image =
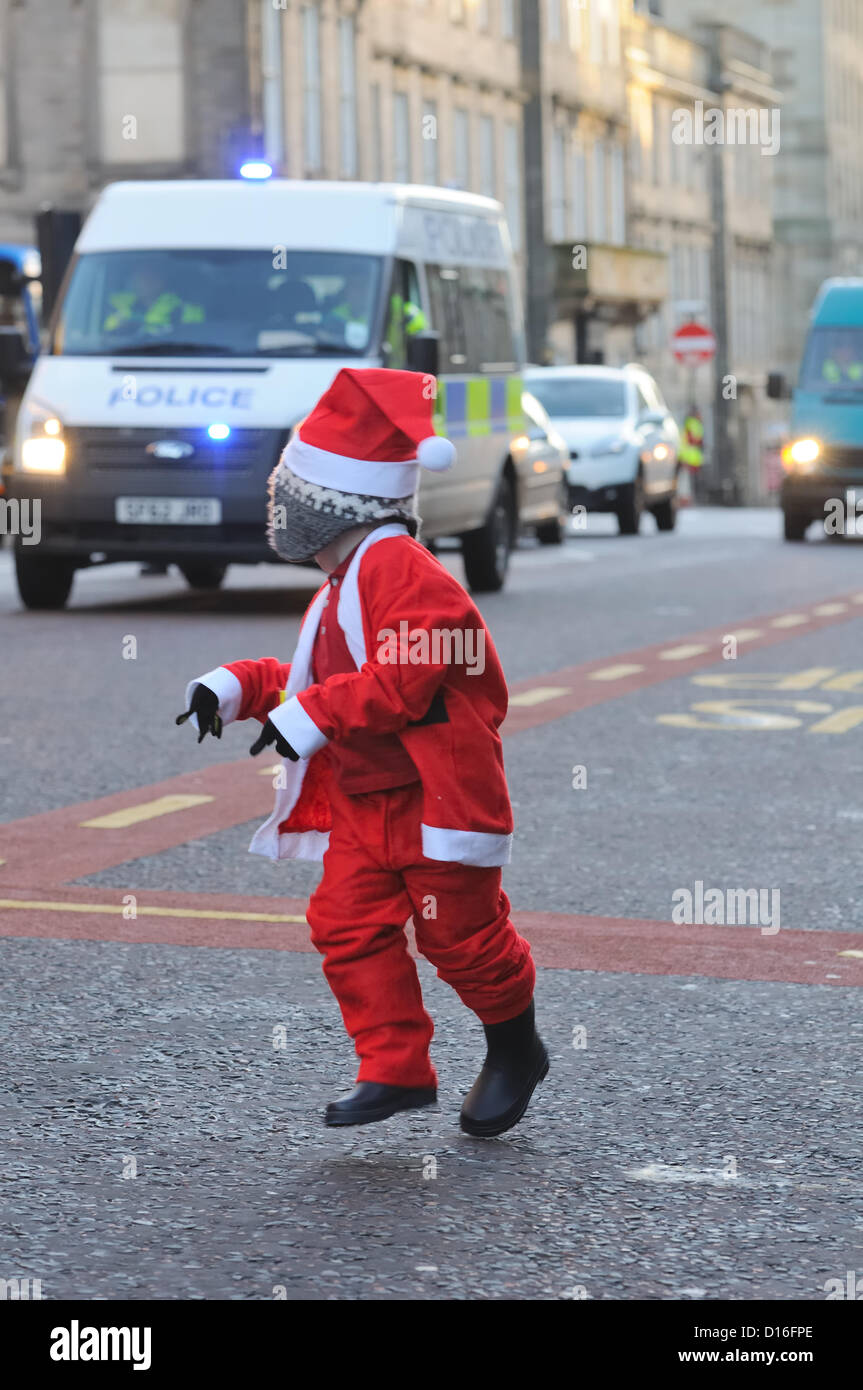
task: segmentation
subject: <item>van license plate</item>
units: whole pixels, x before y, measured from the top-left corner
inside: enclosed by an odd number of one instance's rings
[[[125,524],[164,525],[218,525],[222,519],[222,504],[219,498],[177,498],[117,497],[115,501],[115,517],[117,522]]]

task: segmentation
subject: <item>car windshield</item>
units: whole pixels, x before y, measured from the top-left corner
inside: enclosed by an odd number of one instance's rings
[[[261,356],[268,357],[369,354],[380,299],[381,258],[365,254],[277,250],[157,250],[84,253],[75,264],[55,329],[51,352],[63,355]]]
[[[821,393],[834,392],[863,393],[863,328],[853,327],[815,328],[810,336],[801,370],[800,389],[807,392]]]
[[[551,418],[570,417],[597,418],[622,417],[626,416],[626,395],[624,382],[620,379],[595,377],[547,377],[537,378],[530,376],[525,383],[529,389],[539,400]]]

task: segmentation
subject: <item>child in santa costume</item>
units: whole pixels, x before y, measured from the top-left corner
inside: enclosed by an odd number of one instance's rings
[[[264,727],[250,752],[273,745],[286,762],[273,813],[252,839],[251,851],[273,858],[323,859],[323,878],[308,906],[311,936],[361,1062],[355,1090],[326,1108],[327,1125],[364,1124],[436,1102],[437,1077],[428,1052],[433,1031],[403,928],[412,916],[417,947],[483,1023],[488,1055],[461,1111],[461,1127],[470,1135],[493,1137],[516,1125],[549,1065],[534,1022],[535,969],[527,942],[514,930],[500,868],[511,859],[512,819],[498,730],[508,708],[505,680],[488,631],[466,591],[415,538],[419,522],[414,507],[419,465],[442,471],[453,462],[453,445],[433,434],[430,379],[416,373],[382,369],[342,370],[310,415],[296,428],[270,480],[270,538],[281,557],[297,564],[315,559],[329,576],[306,612],[292,662],[271,658],[232,662],[189,683],[184,720],[192,718],[201,738],[234,720],[257,719]]]

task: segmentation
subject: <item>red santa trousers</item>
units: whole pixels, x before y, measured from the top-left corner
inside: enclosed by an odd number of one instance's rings
[[[412,914],[418,948],[483,1023],[494,1024],[515,1017],[528,1007],[534,991],[535,968],[528,943],[518,934],[509,917],[510,902],[501,888],[501,868],[483,868],[426,859],[421,852],[422,789],[418,782],[406,787],[349,796],[333,788],[333,828],[325,857],[323,880],[311,898],[307,915],[313,943],[324,957],[323,969],[361,1061],[357,1080],[413,1087],[435,1086],[437,1077],[428,1052],[434,1024],[424,1008],[415,964],[408,951],[405,924]]]

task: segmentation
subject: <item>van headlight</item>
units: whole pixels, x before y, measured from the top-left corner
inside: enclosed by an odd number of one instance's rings
[[[784,447],[781,454],[782,462],[786,470],[811,471],[820,456],[821,447],[817,440],[810,438],[801,438]]]
[[[55,412],[34,402],[29,403],[24,402],[19,412],[17,433],[19,446],[17,452],[21,471],[30,473],[51,474],[61,474],[65,472],[66,460],[66,446],[63,436],[63,425]]]

